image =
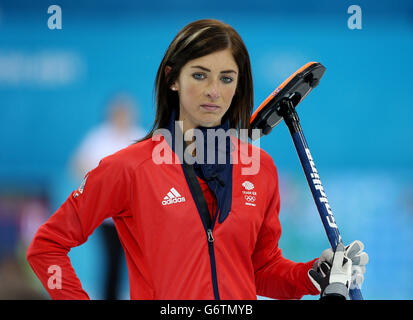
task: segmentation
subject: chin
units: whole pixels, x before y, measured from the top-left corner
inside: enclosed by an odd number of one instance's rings
[[[221,124],[221,120],[220,119],[217,121],[210,121],[206,122],[204,121],[200,122],[199,126],[210,128],[208,127],[213,127],[217,126]]]
[[[205,127],[213,127],[217,126],[221,124],[221,121],[222,117],[214,116],[209,116],[211,117],[205,116],[204,116],[201,121],[201,118],[199,122],[198,122],[200,126]]]

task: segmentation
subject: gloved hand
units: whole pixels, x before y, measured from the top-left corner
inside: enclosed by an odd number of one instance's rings
[[[356,288],[360,289],[362,284],[364,280],[364,274],[366,270],[365,266],[368,262],[369,258],[366,252],[364,252],[364,245],[361,241],[357,240],[345,247],[345,255],[352,260],[351,282],[350,289],[354,289]],[[330,265],[332,264],[333,256],[334,255],[333,251],[330,247],[329,249],[324,250],[320,258],[316,262],[315,269],[319,268],[322,263],[326,262]]]
[[[320,292],[320,299],[333,298],[347,299],[349,291],[351,276],[352,260],[346,257],[344,245],[340,242],[337,246],[332,258],[332,262],[330,265],[327,261],[323,261],[319,264],[315,263],[314,267],[308,271],[308,274],[310,279]]]

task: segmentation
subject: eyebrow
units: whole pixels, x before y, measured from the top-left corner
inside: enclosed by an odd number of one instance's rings
[[[207,72],[211,72],[211,70],[202,66],[198,65],[194,66],[191,66],[191,68],[198,68]],[[238,73],[234,70],[230,69],[228,70],[224,70],[219,73],[236,73],[234,74]]]

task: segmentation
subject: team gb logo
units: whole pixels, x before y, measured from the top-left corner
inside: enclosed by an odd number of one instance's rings
[[[244,181],[242,184],[242,186],[246,189],[241,192],[244,194],[245,202],[246,200],[245,205],[251,206],[255,207],[256,205],[255,201],[256,201],[257,194],[255,191],[251,191],[254,189],[254,184],[249,181]]]
[[[249,181],[245,181],[242,185],[246,190],[250,190],[254,189],[254,185],[250,182]]]

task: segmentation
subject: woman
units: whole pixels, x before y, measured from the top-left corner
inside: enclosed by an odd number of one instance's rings
[[[249,57],[243,41],[233,28],[217,20],[199,20],[188,25],[179,32],[170,45],[159,67],[156,79],[156,119],[152,130],[144,139],[102,160],[98,167],[88,173],[83,183],[38,231],[27,253],[28,261],[53,299],[89,299],[87,293],[83,290],[67,255],[70,248],[82,244],[100,223],[109,216],[113,218],[126,255],[129,275],[131,299],[256,299],[256,294],[278,299],[296,299],[308,294],[318,294],[325,289],[329,276],[316,271],[322,262],[332,264],[334,255],[325,253],[320,258],[304,263],[296,263],[284,258],[278,245],[281,229],[278,217],[280,206],[277,171],[271,157],[262,150],[228,135],[211,137],[210,132],[247,129],[253,105],[253,88]],[[62,271],[61,286],[56,286],[48,272],[50,265]],[[252,163],[259,163],[259,171],[247,175],[245,170]],[[253,158],[248,164],[239,160],[252,152]],[[362,248],[351,249],[358,257],[365,257]]]

